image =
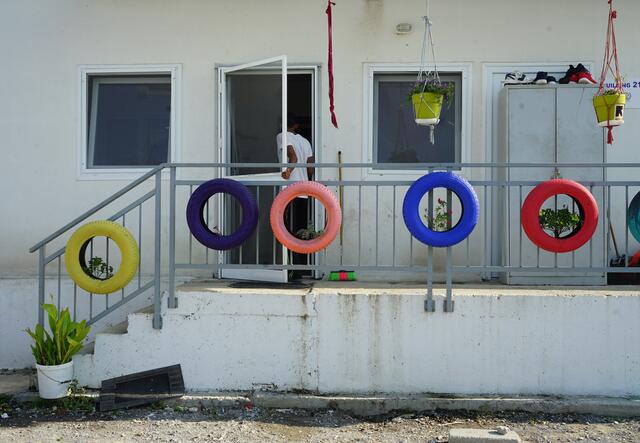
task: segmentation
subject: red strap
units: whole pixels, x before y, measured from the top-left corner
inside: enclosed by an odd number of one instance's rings
[[[607,126],[608,133],[607,134],[607,144],[612,144],[614,140],[613,135],[613,127],[611,126]]]
[[[339,274],[339,279],[342,281],[348,280],[348,273],[345,271],[340,271]]]
[[[328,64],[329,86],[329,102],[330,104],[329,108],[331,116],[331,121],[335,128],[338,128],[337,118],[335,113],[334,106],[334,84],[333,67],[332,44],[332,5],[336,4],[330,0],[328,0],[327,10],[325,11],[328,17]]]
[[[615,85],[614,89],[621,93],[623,92],[622,78],[620,73],[618,56],[617,51],[616,38],[614,26],[614,21],[617,17],[617,11],[613,9],[612,0],[608,0],[609,7],[608,22],[604,55],[598,93],[602,93],[605,85],[606,76],[610,71],[614,78]]]

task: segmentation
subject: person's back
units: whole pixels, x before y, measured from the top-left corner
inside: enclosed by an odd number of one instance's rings
[[[295,153],[296,163],[308,163],[309,158],[313,157],[313,154],[310,143],[301,135],[288,131],[287,134],[287,142],[288,148],[291,147]],[[308,181],[307,169],[302,167],[291,168],[289,177],[287,179],[291,181]],[[282,133],[277,134],[277,144],[278,154],[281,161],[282,149]],[[288,154],[288,163],[292,157]]]

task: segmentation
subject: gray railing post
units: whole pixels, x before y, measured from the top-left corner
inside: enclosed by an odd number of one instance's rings
[[[162,169],[156,172],[155,181],[155,244],[154,253],[155,257],[154,272],[154,311],[152,324],[154,329],[162,329],[161,304],[161,257],[160,253],[161,243],[161,187]]]
[[[169,226],[169,267],[168,308],[177,308],[177,299],[175,296],[175,218],[176,196],[176,168],[172,165],[170,168],[170,203]]]
[[[44,327],[44,311],[42,307],[45,301],[45,265],[46,246],[42,245],[39,249],[38,281],[38,323]]]
[[[452,249],[449,245],[446,250],[446,299],[444,303],[444,312],[453,312],[454,308],[454,303],[452,299]],[[446,197],[447,199],[447,211],[452,211],[452,190],[447,189]],[[447,216],[447,229],[451,229],[452,225],[451,212],[449,212]],[[451,168],[447,168],[447,172],[451,172]]]

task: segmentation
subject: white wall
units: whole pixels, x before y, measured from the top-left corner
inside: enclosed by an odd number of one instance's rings
[[[187,390],[303,389],[325,393],[425,393],[639,396],[640,392],[640,343],[632,338],[640,335],[640,295],[629,291],[503,289],[457,289],[454,313],[442,313],[442,290],[436,295],[437,313],[425,313],[423,288],[352,289],[316,288],[311,291],[263,291],[251,293],[244,289],[213,289],[200,286],[178,292],[179,306],[173,310],[163,309],[163,329],[152,330],[150,314],[130,314],[128,334],[98,334],[94,354],[75,358],[75,375],[82,385],[99,386],[102,379],[168,365],[181,363]]]
[[[0,311],[0,368],[22,368],[34,366],[34,360],[30,350],[32,339],[25,333],[26,328],[34,329],[38,319],[37,309],[38,303],[38,286],[37,279],[27,278],[20,278],[12,279],[0,279],[0,300],[2,304]],[[86,343],[93,342],[95,336],[98,331],[103,331],[126,320],[127,313],[135,311],[151,304],[152,291],[147,291],[136,298],[124,307],[97,321],[92,327]],[[90,308],[94,316],[99,314],[105,307],[105,297],[101,295],[94,295],[91,302],[89,295],[79,290],[76,297],[77,320],[90,319]],[[73,283],[65,278],[61,283],[61,306],[70,308],[71,315],[73,315]],[[57,280],[49,278],[45,283],[48,290],[46,294],[45,302],[58,304],[57,293]],[[119,298],[119,294],[110,295],[111,307]],[[49,295],[53,293],[53,300]]]
[[[119,1],[84,2],[67,0],[54,2],[41,1],[3,2],[0,6],[0,52],[4,57],[0,80],[0,128],[3,158],[0,186],[4,193],[0,201],[0,276],[23,276],[35,273],[35,256],[27,254],[28,247],[126,183],[114,181],[78,181],[76,176],[78,123],[78,65],[86,64],[182,63],[182,106],[178,110],[182,128],[179,144],[180,160],[198,162],[215,161],[214,139],[216,118],[214,65],[236,63],[286,53],[291,63],[311,62],[326,63],[326,1],[316,0],[175,2]],[[597,0],[539,1],[488,0],[480,2],[473,0],[441,1],[431,1],[438,60],[445,62],[472,62],[472,149],[470,161],[483,160],[485,150],[482,64],[486,62],[549,62],[561,60],[601,60],[606,22],[606,3]],[[344,151],[344,161],[361,161],[362,95],[363,62],[418,62],[422,34],[420,16],[424,14],[424,1],[355,0],[339,2],[335,7],[334,28],[336,84],[336,107],[341,129],[330,126],[326,109],[326,73],[322,71],[322,159],[334,162],[338,146]],[[633,54],[640,32],[634,21],[640,14],[640,4],[632,0],[618,0],[618,41],[623,70],[629,76],[640,74],[640,60]],[[623,136],[615,146],[616,158],[623,158],[634,149],[631,138]],[[395,36],[394,25],[405,20],[414,24],[414,32],[406,36]]]

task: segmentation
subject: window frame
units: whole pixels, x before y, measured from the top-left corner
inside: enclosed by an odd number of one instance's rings
[[[372,163],[374,158],[374,133],[375,125],[374,116],[375,74],[410,74],[417,75],[421,65],[414,63],[365,63],[363,71],[363,129],[362,157],[367,163]],[[460,75],[462,87],[460,113],[460,155],[458,161],[460,163],[468,162],[470,157],[470,144],[472,125],[471,119],[472,99],[472,93],[471,89],[472,81],[471,71],[472,63],[438,63],[438,70],[443,73]],[[371,178],[390,177],[396,175],[418,177],[425,172],[419,169],[413,170],[389,169],[383,169],[367,168],[365,174]],[[428,66],[428,69],[433,69],[433,66]]]
[[[171,88],[171,103],[168,162],[179,162],[179,144],[181,131],[179,115],[181,102],[181,64],[163,64],[161,65],[83,65],[79,67],[79,114],[77,170],[78,174],[78,180],[132,180],[149,171],[153,167],[139,167],[133,166],[88,168],[89,146],[89,125],[90,111],[88,107],[90,94],[94,92],[89,90],[90,76],[146,76],[169,75]],[[95,99],[91,105],[95,106]]]

